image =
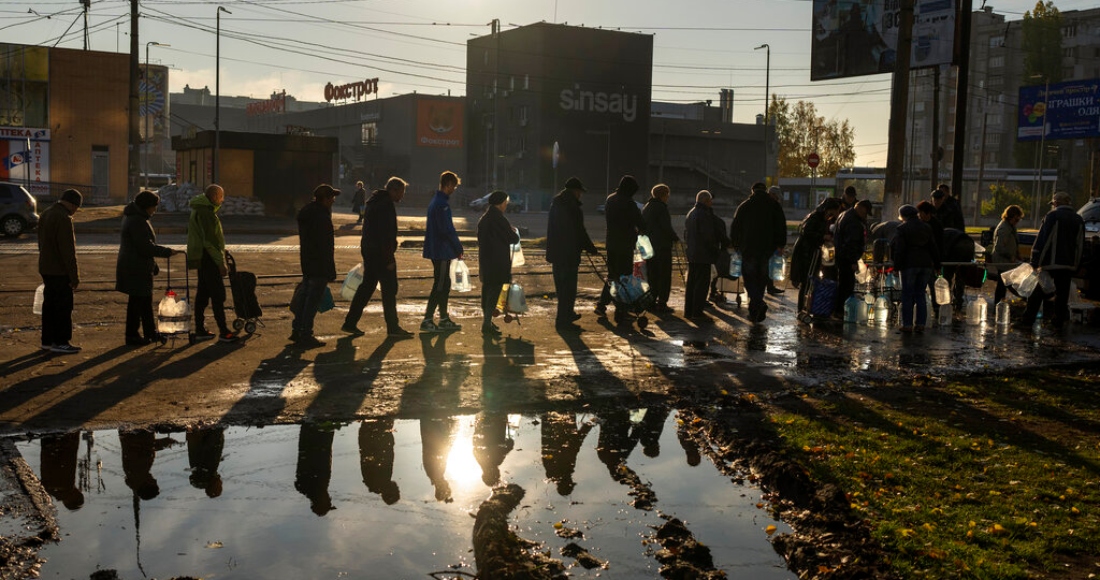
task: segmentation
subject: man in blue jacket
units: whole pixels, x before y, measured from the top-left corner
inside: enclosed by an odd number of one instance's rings
[[[460,330],[461,326],[451,320],[448,313],[448,301],[451,288],[450,267],[453,260],[462,258],[464,252],[453,223],[449,199],[461,181],[454,172],[446,171],[441,174],[439,188],[428,205],[423,257],[431,260],[433,265],[433,283],[427,304],[425,315],[420,327],[420,332],[443,332]],[[437,309],[439,313],[439,323],[434,322],[434,316]]]
[[[1061,329],[1069,319],[1068,301],[1071,279],[1079,266],[1084,246],[1084,223],[1082,217],[1071,207],[1072,200],[1068,193],[1058,192],[1053,195],[1050,204],[1053,208],[1044,218],[1031,251],[1031,265],[1037,270],[1049,273],[1055,284],[1054,301],[1055,310],[1050,322],[1055,329]],[[1038,286],[1029,297],[1025,311],[1018,327],[1031,328],[1043,302],[1051,297]]]

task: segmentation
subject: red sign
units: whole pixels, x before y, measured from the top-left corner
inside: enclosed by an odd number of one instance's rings
[[[808,155],[806,159],[807,163],[810,168],[815,168],[819,165],[820,161],[820,156],[815,152],[813,152]]]
[[[346,100],[353,99],[358,102],[365,95],[375,94],[379,92],[379,78],[373,78],[373,79],[336,86],[330,82],[324,87],[326,101],[330,102],[334,100]]]
[[[286,110],[286,95],[285,90],[280,93],[274,93],[270,99],[246,104],[246,116],[250,117],[259,115],[279,113],[284,113]]]

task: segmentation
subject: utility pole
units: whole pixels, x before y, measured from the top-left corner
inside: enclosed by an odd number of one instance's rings
[[[140,74],[139,59],[139,23],[138,0],[130,0],[131,5],[130,40],[130,52],[129,56],[130,64],[128,122],[129,132],[128,145],[128,178],[127,201],[132,200],[138,192],[138,176],[140,172],[140,162],[138,149],[141,138],[140,133],[139,104],[139,78]]]
[[[500,123],[500,103],[501,93],[499,88],[500,80],[500,59],[501,55],[500,46],[500,19],[493,19],[490,24],[495,43],[495,68],[493,84],[493,125],[492,164],[491,189],[496,189],[498,185],[498,156]]]
[[[912,31],[914,16],[914,0],[901,0],[895,67],[892,84],[890,116],[888,133],[889,137],[887,165],[886,169],[882,218],[895,216],[900,204],[904,165],[905,143],[905,123],[908,106]]]
[[[942,158],[942,151],[939,142],[939,131],[940,109],[941,96],[940,95],[942,81],[941,78],[941,66],[937,65],[934,69],[934,90],[932,122],[931,159],[930,191],[938,187],[939,181],[939,163]],[[918,199],[924,198],[922,194]]]
[[[79,0],[83,8],[83,24],[84,28],[83,41],[83,48],[86,52],[89,48],[88,14],[90,6],[91,0]]]
[[[961,203],[962,195],[962,188],[967,138],[967,111],[969,103],[969,61],[971,28],[973,5],[972,0],[961,0],[957,19],[959,34],[955,45],[957,72],[955,130],[952,168],[951,191]]]

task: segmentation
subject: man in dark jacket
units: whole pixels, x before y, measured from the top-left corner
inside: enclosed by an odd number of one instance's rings
[[[580,255],[583,250],[592,255],[597,254],[597,250],[588,234],[584,225],[580,199],[582,193],[586,191],[579,179],[572,177],[566,181],[563,190],[553,198],[549,212],[546,247],[546,260],[551,264],[555,289],[557,296],[556,326],[558,330],[571,331],[578,331],[579,327],[573,323],[581,317],[575,311]]]
[[[116,290],[128,295],[125,329],[125,343],[131,346],[142,346],[165,339],[158,333],[152,306],[153,278],[159,271],[155,258],[166,258],[183,252],[178,251],[156,244],[156,237],[150,221],[159,204],[159,195],[150,191],[140,191],[133,201],[125,207],[121,230],[120,245],[116,263]]]
[[[734,214],[730,229],[730,238],[733,248],[743,254],[742,276],[749,299],[749,317],[751,322],[762,322],[766,316],[767,306],[763,299],[768,279],[768,263],[771,256],[785,248],[787,236],[785,215],[781,206],[767,191],[763,183],[758,182],[753,185],[750,197],[739,205]]]
[[[324,346],[324,343],[313,336],[314,320],[328,283],[335,280],[337,276],[334,257],[334,231],[332,219],[332,208],[335,198],[341,192],[327,184],[321,184],[315,188],[312,201],[301,209],[297,215],[300,249],[300,261],[303,279],[296,293],[301,291],[301,299],[294,301],[297,308],[293,310],[292,334],[289,339],[301,347],[310,348]]]
[[[799,236],[792,249],[790,268],[790,279],[793,286],[799,289],[798,302],[799,308],[809,308],[805,301],[809,286],[808,281],[816,277],[822,265],[820,261],[821,247],[827,241],[831,242],[833,238],[829,228],[838,216],[842,202],[837,198],[825,198],[803,221],[799,227]]]
[[[624,275],[631,275],[633,271],[633,257],[638,234],[647,231],[641,212],[632,198],[640,186],[632,175],[623,175],[615,192],[608,196],[605,204],[607,268],[608,283],[604,287],[595,309],[597,316],[606,316],[606,305],[612,302],[610,284]],[[615,315],[616,322],[621,321],[625,313],[616,308]]]
[[[710,273],[720,249],[720,236],[715,227],[716,222],[712,206],[712,196],[709,191],[703,190],[696,194],[696,204],[685,218],[685,233],[686,257],[688,261],[688,272],[685,291],[685,317],[691,319],[701,319],[710,283]]]
[[[867,200],[860,200],[854,207],[841,214],[838,220],[834,237],[835,242],[835,261],[838,279],[836,304],[834,308],[834,316],[843,318],[844,302],[853,294],[855,287],[855,275],[858,270],[858,264],[864,253],[866,246],[866,220],[871,210],[872,204]]]
[[[897,227],[891,246],[891,252],[895,269],[901,273],[902,291],[902,332],[914,331],[914,306],[916,310],[916,330],[923,330],[927,322],[927,302],[925,293],[934,276],[934,272],[939,266],[938,245],[934,242],[932,228],[919,218],[919,213],[916,207],[906,204],[899,209],[899,218],[904,221]]]
[[[351,202],[351,206],[353,213],[355,213],[357,217],[357,225],[362,223],[365,217],[365,203],[367,194],[363,181],[356,181],[356,190],[353,195]]]
[[[380,283],[384,316],[388,336],[394,338],[409,338],[412,333],[400,327],[397,314],[396,301],[398,286],[396,259],[398,225],[395,204],[403,199],[408,183],[398,177],[391,177],[387,183],[385,189],[375,191],[365,205],[363,215],[365,220],[361,240],[361,254],[363,261],[363,278],[351,302],[341,330],[356,335],[364,334],[357,326],[365,308],[376,288]]]
[[[44,298],[42,310],[41,349],[61,354],[74,354],[80,352],[81,347],[71,344],[72,334],[72,314],[74,303],[74,293],[80,282],[75,243],[75,236],[72,217],[82,204],[82,195],[74,188],[63,192],[58,202],[42,213],[38,227],[39,270],[44,286]]]
[[[1055,283],[1054,302],[1055,310],[1050,322],[1055,329],[1061,329],[1069,319],[1070,314],[1068,304],[1071,279],[1079,267],[1084,247],[1084,221],[1071,206],[1072,198],[1066,192],[1058,192],[1053,195],[1050,203],[1053,208],[1044,218],[1031,251],[1031,265],[1038,270],[1049,273]],[[1043,301],[1051,297],[1038,286],[1029,297],[1025,311],[1019,325],[1026,328],[1032,327]]]
[[[451,287],[450,270],[452,260],[461,260],[464,252],[454,225],[449,199],[461,182],[455,172],[445,171],[441,174],[439,188],[428,205],[423,253],[423,257],[431,260],[433,268],[433,284],[430,292],[424,317],[420,327],[420,332],[447,332],[460,330],[461,326],[451,320],[448,310],[448,304]],[[437,308],[439,313],[439,323],[433,321]]]
[[[931,192],[932,203],[936,209],[936,215],[942,226],[946,229],[951,228],[965,232],[965,223],[961,208],[958,201],[948,193],[949,187],[944,184]]]
[[[493,313],[504,286],[511,282],[511,246],[519,241],[519,234],[510,224],[505,216],[509,200],[508,193],[498,190],[489,195],[486,210],[478,222],[479,276],[482,286],[481,304],[483,312],[482,334],[490,338],[500,337],[501,331],[492,321]]]
[[[651,197],[642,210],[645,227],[654,250],[654,256],[646,261],[646,267],[649,284],[656,301],[651,311],[661,314],[671,313],[672,309],[667,304],[671,292],[672,254],[673,245],[679,238],[672,227],[668,204],[670,189],[666,184],[658,184],[651,189]]]

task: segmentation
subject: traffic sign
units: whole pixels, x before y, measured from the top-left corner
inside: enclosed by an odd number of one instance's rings
[[[806,160],[808,165],[811,169],[815,168],[819,165],[820,161],[820,157],[816,152],[812,152],[807,156]]]

